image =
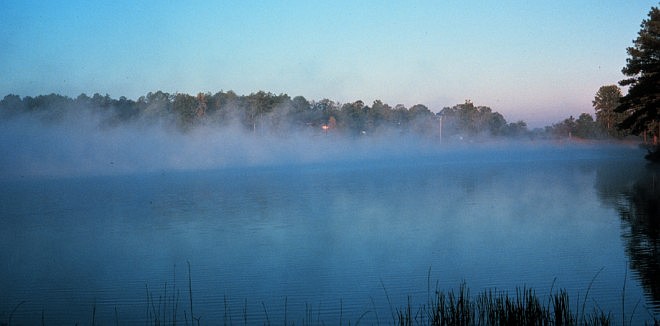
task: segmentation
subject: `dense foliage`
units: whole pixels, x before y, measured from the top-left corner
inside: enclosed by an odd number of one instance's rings
[[[408,108],[400,104],[393,107],[379,100],[367,105],[361,101],[343,104],[326,99],[311,102],[301,96],[291,97],[285,94],[278,95],[262,91],[246,95],[238,95],[232,91],[212,93],[200,93],[195,96],[181,93],[173,94],[157,91],[133,100],[122,97],[115,99],[95,93],[92,97],[82,94],[74,99],[56,94],[21,97],[17,95],[7,95],[0,102],[0,115],[5,119],[28,114],[34,115],[45,121],[54,122],[70,116],[91,113],[99,116],[103,128],[129,123],[165,123],[181,131],[186,132],[201,126],[213,126],[221,128],[232,128],[239,126],[244,130],[256,133],[272,133],[284,135],[302,130],[353,135],[367,135],[394,132],[401,134],[414,134],[430,137],[444,137],[448,139],[458,139],[499,136],[520,136],[529,134],[525,122],[508,123],[502,115],[484,106],[475,106],[470,101],[451,107],[447,107],[437,114],[424,105],[418,104]]]
[[[481,106],[476,106],[468,100],[463,104],[444,108],[438,115],[442,117],[443,123],[443,134],[454,135],[461,137],[490,136],[522,136],[528,133],[526,122],[521,121],[514,123],[507,123],[505,119],[500,113],[492,111],[489,107]]]
[[[615,128],[615,124],[621,121],[624,115],[613,111],[621,96],[618,86],[602,86],[593,100],[596,119],[584,112],[576,119],[572,116],[543,129],[529,130],[524,120],[508,123],[503,115],[486,106],[478,106],[467,100],[462,104],[446,107],[435,113],[424,105],[418,104],[408,108],[401,104],[391,106],[377,99],[370,106],[359,100],[351,103],[342,104],[328,99],[310,101],[302,96],[291,97],[286,94],[277,94],[261,91],[247,95],[238,95],[232,91],[222,91],[215,93],[199,93],[195,96],[182,93],[172,94],[160,91],[152,92],[133,100],[122,97],[115,99],[107,95],[95,94],[91,96],[82,94],[75,98],[55,94],[23,97],[11,94],[0,100],[0,119],[9,119],[27,115],[37,117],[43,122],[52,123],[68,118],[92,114],[100,121],[101,127],[108,128],[128,124],[161,124],[183,132],[188,132],[199,127],[238,128],[251,133],[287,135],[304,130],[319,133],[329,133],[358,136],[394,133],[398,135],[407,134],[440,139],[444,142],[501,138],[570,138],[599,139],[610,137],[624,137],[626,133]]]
[[[608,85],[600,87],[592,103],[595,110],[596,120],[601,131],[612,137],[622,137],[627,135],[629,131],[616,128],[626,118],[625,114],[615,111],[620,102],[622,96],[621,89],[615,85]]]
[[[614,138],[620,139],[630,135],[629,130],[618,128],[618,124],[622,122],[625,118],[625,114],[620,113],[615,110],[619,104],[622,96],[620,87],[614,85],[606,85],[599,88],[592,102],[595,114],[595,118],[591,115],[587,113],[581,113],[577,118],[570,116],[564,120],[547,127],[543,132],[544,135],[557,138],[604,139]]]
[[[623,74],[631,78],[619,81],[620,86],[629,86],[628,93],[622,97],[619,105],[615,110],[620,113],[624,113],[628,116],[619,124],[622,129],[629,129],[634,134],[642,134],[649,131],[657,137],[660,132],[660,117],[659,113],[660,97],[660,10],[654,7],[650,11],[647,19],[642,22],[640,31],[632,47],[627,48],[628,55],[627,64],[622,70]]]

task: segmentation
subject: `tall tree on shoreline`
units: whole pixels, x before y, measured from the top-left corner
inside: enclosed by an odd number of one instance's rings
[[[621,89],[615,85],[606,85],[599,88],[592,103],[595,111],[596,121],[605,132],[610,136],[618,137],[624,135],[624,133],[616,129],[617,125],[622,122],[625,116],[621,113],[615,112],[615,109],[618,107],[620,99],[622,96]]]
[[[615,111],[621,113],[626,113],[627,117],[619,124],[619,128],[627,130],[637,135],[650,131],[657,137],[660,132],[659,127],[660,114],[659,110],[660,102],[660,9],[652,7],[648,15],[648,19],[643,20],[638,36],[635,40],[632,47],[627,48],[628,55],[627,64],[622,70],[623,74],[631,78],[619,81],[620,86],[629,86],[628,93],[620,99],[620,103]]]

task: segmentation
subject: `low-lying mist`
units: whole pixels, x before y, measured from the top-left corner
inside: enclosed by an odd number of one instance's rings
[[[292,166],[310,164],[361,163],[379,162],[390,164],[426,164],[430,162],[486,162],[493,161],[623,157],[621,150],[635,150],[629,146],[554,141],[506,140],[472,142],[453,139],[441,139],[439,134],[430,137],[383,128],[376,134],[349,135],[317,128],[298,128],[284,133],[264,127],[254,130],[246,129],[238,123],[219,126],[201,124],[185,132],[175,128],[166,120],[157,120],[146,123],[140,120],[110,126],[102,114],[83,111],[69,114],[53,119],[33,114],[24,114],[0,120],[0,177],[46,176],[51,177],[124,174],[240,167]]]

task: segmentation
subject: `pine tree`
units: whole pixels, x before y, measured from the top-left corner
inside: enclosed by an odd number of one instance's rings
[[[648,19],[643,20],[638,36],[635,40],[632,47],[627,48],[628,55],[627,64],[622,70],[623,74],[631,78],[619,81],[620,86],[629,86],[627,95],[622,97],[616,112],[625,113],[627,117],[619,124],[619,128],[629,131],[634,134],[639,135],[650,130],[657,135],[658,122],[660,117],[659,111],[660,101],[660,10],[653,6],[648,15]]]

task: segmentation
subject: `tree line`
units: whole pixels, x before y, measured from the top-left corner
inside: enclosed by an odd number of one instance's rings
[[[613,112],[621,95],[617,86],[603,86],[594,99],[595,120],[586,112],[576,119],[572,117],[542,129],[529,130],[525,121],[508,122],[503,115],[487,106],[477,106],[469,100],[451,107],[445,107],[435,113],[421,103],[408,108],[401,104],[393,106],[376,99],[370,106],[360,100],[344,104],[327,99],[312,102],[301,96],[290,97],[286,94],[277,94],[261,91],[245,95],[238,95],[232,91],[223,91],[191,95],[182,93],[150,92],[134,101],[122,96],[118,100],[107,95],[95,94],[91,96],[83,94],[73,98],[57,94],[21,97],[13,94],[7,95],[0,101],[0,116],[5,119],[28,114],[40,117],[43,121],[56,122],[68,116],[86,113],[98,113],[102,126],[109,127],[132,123],[166,122],[180,131],[187,132],[201,126],[230,127],[239,126],[248,132],[285,134],[302,130],[351,135],[368,135],[392,132],[442,138],[446,141],[454,141],[508,137],[549,138],[580,137],[589,138],[623,137],[625,133],[617,130],[616,126],[622,119],[622,114]]]
[[[496,136],[513,136],[528,132],[525,122],[508,123],[502,115],[484,106],[476,106],[468,101],[464,104],[444,108],[438,113],[433,113],[426,105],[418,104],[408,108],[401,104],[393,106],[376,99],[370,106],[360,100],[344,104],[327,99],[312,102],[301,96],[291,97],[286,94],[277,94],[261,91],[247,95],[238,95],[232,91],[222,91],[215,93],[199,93],[195,96],[181,93],[174,94],[156,91],[132,100],[122,96],[118,100],[107,95],[95,94],[91,96],[82,94],[75,98],[55,94],[21,97],[13,94],[7,95],[0,101],[0,115],[5,119],[27,114],[38,116],[44,121],[56,122],[66,116],[79,114],[83,112],[100,114],[102,124],[109,127],[133,122],[166,121],[184,133],[200,126],[230,127],[238,125],[247,131],[285,133],[308,128],[320,132],[354,135],[367,135],[393,131],[430,136],[459,137]]]
[[[545,128],[545,133],[553,135],[556,137],[563,137],[589,139],[621,139],[631,135],[630,130],[619,127],[628,115],[625,113],[621,113],[616,111],[622,96],[621,89],[615,85],[607,85],[599,88],[592,102],[595,118],[590,113],[582,113],[576,118],[571,116],[559,122]]]

